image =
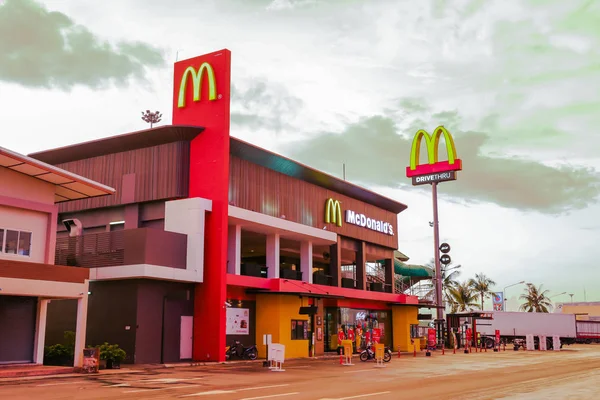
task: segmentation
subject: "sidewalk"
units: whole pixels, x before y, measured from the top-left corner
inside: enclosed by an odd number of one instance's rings
[[[25,380],[36,380],[52,378],[64,378],[77,377],[121,374],[142,373],[144,369],[136,368],[127,368],[104,370],[100,370],[99,374],[92,374],[76,373],[74,367],[48,366],[31,364],[33,365],[24,365],[6,366],[0,367],[0,384],[7,382]]]
[[[0,384],[4,382],[24,380],[34,380],[54,378],[90,377],[106,375],[129,374],[134,374],[143,373],[151,370],[171,368],[174,369],[180,368],[203,367],[206,369],[234,367],[244,365],[260,367],[266,360],[263,358],[253,360],[235,360],[223,362],[186,362],[162,364],[128,364],[122,365],[120,369],[101,369],[98,374],[94,374],[76,373],[74,367],[47,366],[31,364],[23,365],[6,366],[0,367]],[[330,361],[337,361],[341,356],[335,353],[309,358],[300,358],[286,359],[284,364],[292,366],[300,364],[305,364]],[[413,357],[413,353],[406,353],[402,352],[401,357]],[[359,354],[355,353],[352,358],[358,360]],[[393,353],[393,358],[397,358],[397,353]],[[425,355],[417,353],[418,358]]]

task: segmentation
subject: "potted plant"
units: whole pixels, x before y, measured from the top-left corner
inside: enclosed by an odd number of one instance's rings
[[[126,357],[126,352],[122,349],[116,344],[110,344],[106,342],[100,346],[100,360],[106,362],[106,369],[119,369],[121,361]]]

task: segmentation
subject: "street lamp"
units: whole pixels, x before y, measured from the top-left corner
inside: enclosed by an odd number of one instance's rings
[[[572,293],[568,295],[571,297],[571,303],[573,303],[573,298],[574,294]]]
[[[525,283],[525,281],[521,281],[507,286],[503,288],[503,295],[505,306],[505,311],[508,311],[507,306],[507,301],[505,293],[506,289],[510,287]]]
[[[154,123],[155,124],[161,121],[162,115],[159,111],[153,112],[149,111],[151,110],[146,110],[146,112],[142,112],[142,120],[150,124],[150,128],[152,128]]]
[[[552,296],[550,296],[550,300],[551,299],[558,296],[562,295],[567,294],[567,292],[563,292]]]

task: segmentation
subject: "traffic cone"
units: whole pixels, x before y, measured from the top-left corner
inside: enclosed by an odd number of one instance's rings
[[[445,348],[446,347],[442,346],[442,355],[446,354],[445,353]]]
[[[416,357],[417,352],[416,351],[416,345],[414,348],[414,355],[412,356]]]
[[[398,358],[400,358],[401,354],[400,345],[398,348]]]

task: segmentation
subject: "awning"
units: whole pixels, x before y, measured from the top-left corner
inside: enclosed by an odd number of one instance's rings
[[[115,189],[56,167],[4,148],[0,146],[0,166],[29,176],[46,182],[55,185],[55,203],[67,201],[107,195],[114,194]]]
[[[406,264],[395,258],[394,261],[394,270],[395,274],[400,275],[404,277],[419,277],[425,279],[429,279],[433,277],[433,270],[428,267],[420,265],[412,265]],[[380,260],[377,262],[383,264],[385,260]]]

